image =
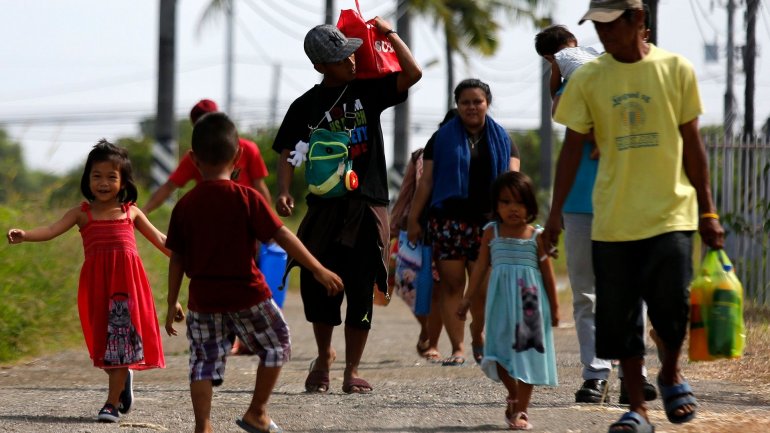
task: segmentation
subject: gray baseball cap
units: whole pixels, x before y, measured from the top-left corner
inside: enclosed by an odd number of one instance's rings
[[[614,21],[623,14],[625,10],[632,9],[643,9],[643,4],[642,0],[590,0],[589,9],[586,13],[580,20],[578,24],[581,24],[587,20],[603,23],[608,23]]]
[[[345,59],[355,52],[363,43],[362,39],[356,38],[348,38],[336,27],[332,25],[318,25],[309,31],[305,37],[304,42],[304,49],[308,57],[313,64],[335,63]]]

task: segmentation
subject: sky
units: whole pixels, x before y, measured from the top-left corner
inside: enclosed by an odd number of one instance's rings
[[[0,21],[0,126],[23,146],[25,162],[34,169],[61,174],[81,163],[96,140],[139,135],[138,121],[153,116],[156,111],[159,1],[141,0],[46,0],[26,1],[0,0],[3,12]],[[241,131],[279,122],[291,102],[320,79],[305,56],[302,45],[305,32],[324,19],[324,0],[236,0],[233,108],[230,113]],[[494,96],[489,115],[508,128],[531,129],[539,127],[541,60],[534,51],[533,39],[537,31],[531,23],[502,16],[499,49],[493,57],[470,56],[467,60],[455,57],[456,79],[475,77],[489,83]],[[700,119],[701,126],[722,123],[726,76],[726,0],[659,0],[658,45],[688,58],[695,67],[706,112]],[[225,20],[220,18],[198,25],[208,0],[181,0],[177,2],[176,90],[175,111],[180,118],[186,117],[192,105],[203,97],[225,104]],[[410,91],[411,129],[410,148],[422,147],[445,113],[445,61],[442,37],[433,20],[413,17],[411,50],[424,69],[423,79]],[[758,130],[770,115],[770,7],[762,1],[757,22],[758,56],[756,66],[755,126]],[[588,0],[550,0],[552,21],[567,25],[582,45],[602,48],[591,23],[576,25],[587,8]],[[380,15],[395,24],[396,0],[359,0],[365,19]],[[738,60],[733,90],[742,126],[744,79]],[[392,160],[392,109],[382,114],[388,161]],[[719,45],[719,62],[704,63],[705,43]],[[743,45],[743,12],[735,13],[735,44]],[[335,0],[336,9],[354,8],[354,0]],[[266,152],[271,143],[259,143]]]

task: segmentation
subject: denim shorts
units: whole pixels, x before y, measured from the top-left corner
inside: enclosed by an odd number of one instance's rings
[[[226,359],[232,348],[231,335],[235,335],[254,353],[259,356],[260,364],[269,367],[280,367],[290,359],[291,351],[289,328],[280,310],[271,298],[248,309],[231,313],[200,313],[188,310],[187,319],[187,335],[190,346],[190,381],[211,380],[215,386],[220,385],[224,378]]]
[[[680,348],[687,330],[689,310],[689,287],[692,277],[692,232],[671,232],[642,240],[622,242],[610,242],[592,241],[592,250],[594,270],[596,280],[596,356],[605,359],[622,359],[645,355],[645,348],[643,330],[644,318],[642,312],[642,301],[646,302],[651,323],[666,347]]]

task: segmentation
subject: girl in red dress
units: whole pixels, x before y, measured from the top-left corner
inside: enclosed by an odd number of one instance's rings
[[[68,210],[62,218],[50,225],[29,230],[11,229],[7,235],[9,243],[51,241],[77,224],[83,240],[85,260],[81,270],[78,292],[78,309],[85,340],[94,366],[104,369],[109,379],[108,397],[97,418],[101,422],[118,422],[121,413],[129,412],[133,402],[133,370],[165,367],[158,322],[152,294],[141,259],[138,255],[134,233],[134,226],[154,245],[168,256],[169,252],[164,246],[166,236],[157,230],[134,204],[137,198],[137,189],[133,181],[131,164],[125,150],[101,139],[89,154],[81,180],[81,192],[88,201]]]

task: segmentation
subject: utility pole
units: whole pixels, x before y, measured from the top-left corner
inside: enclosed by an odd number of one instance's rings
[[[233,106],[232,102],[233,90],[233,64],[234,60],[233,56],[234,46],[234,14],[235,0],[231,0],[226,2],[225,1],[226,15],[226,53],[225,92],[225,111],[232,119],[233,113]]]
[[[154,188],[164,184],[172,170],[176,166],[178,161],[174,112],[175,78],[175,35],[176,13],[176,0],[160,0],[158,66],[158,83],[155,134],[156,142],[152,150],[152,162],[151,175]]]
[[[658,33],[657,29],[658,27],[657,22],[658,8],[658,4],[659,0],[644,0],[644,4],[648,5],[650,17],[650,31],[649,42],[653,44],[658,45],[658,39],[657,37]]]
[[[746,43],[743,57],[743,61],[745,77],[744,110],[744,120],[743,135],[744,139],[752,138],[755,136],[754,131],[754,114],[755,79],[756,35],[756,17],[760,0],[746,0]]]
[[[734,26],[735,0],[727,0],[727,61],[726,84],[726,91],[724,97],[724,112],[723,127],[725,137],[732,138],[735,118],[733,85],[734,83]]]
[[[551,188],[553,144],[552,113],[552,100],[550,90],[551,65],[546,59],[541,59],[541,121],[539,130],[540,146],[540,189],[551,194]],[[542,24],[543,28],[550,26],[552,23],[552,17],[545,17]]]
[[[552,161],[553,135],[551,110],[552,104],[549,81],[551,70],[551,66],[549,62],[542,58],[541,63],[541,122],[539,131],[540,143],[540,178],[541,184],[540,188],[550,194],[552,185],[551,180],[552,175],[551,171]]]
[[[445,29],[445,51],[447,66],[446,72],[447,74],[446,91],[447,89],[447,105],[446,107],[448,111],[454,107],[454,100],[453,96],[454,90],[454,75],[453,54],[453,50],[449,43],[448,36],[449,32]],[[445,24],[448,26],[450,24]]]
[[[395,106],[394,111],[393,159],[391,170],[396,173],[402,178],[407,163],[409,152],[409,99],[407,98],[404,102]],[[411,38],[411,31],[409,7],[407,0],[398,0],[396,12],[396,26],[399,36],[407,46],[410,46]]]
[[[269,122],[269,126],[272,128],[277,125],[277,118],[278,102],[280,82],[281,82],[282,67],[280,63],[275,63],[273,66],[273,80],[271,92],[270,107]]]
[[[324,23],[326,24],[336,24],[334,23],[333,23],[334,13],[334,0],[326,0],[325,5],[325,19]]]

